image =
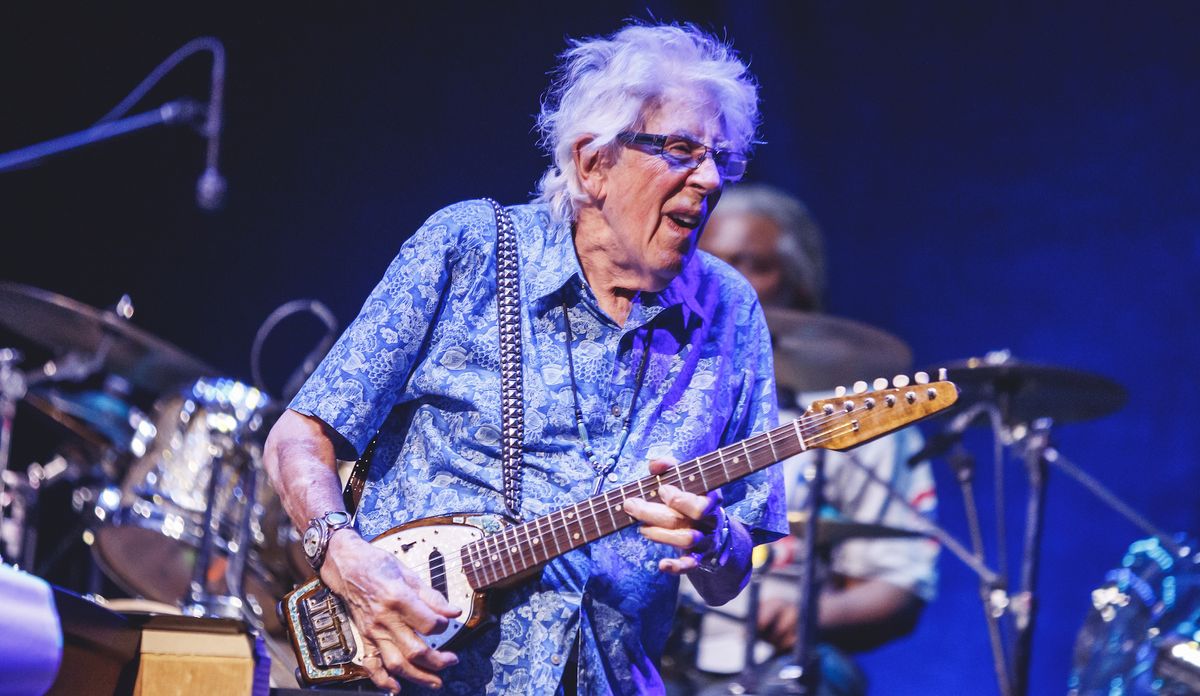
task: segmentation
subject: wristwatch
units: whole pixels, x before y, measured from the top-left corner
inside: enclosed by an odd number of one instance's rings
[[[302,537],[302,547],[305,557],[314,571],[319,571],[324,561],[331,536],[337,530],[349,527],[353,524],[349,513],[339,511],[325,513],[320,517],[311,519]]]

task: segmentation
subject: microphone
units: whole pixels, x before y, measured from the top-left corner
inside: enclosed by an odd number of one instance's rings
[[[222,109],[225,62],[224,48],[219,41],[212,39],[209,47],[213,55],[213,64],[209,99],[205,121],[202,131],[207,140],[207,148],[205,169],[197,181],[196,198],[198,207],[209,212],[217,211],[223,207],[227,186],[226,181],[218,170],[218,159],[222,121]]]
[[[955,416],[943,431],[933,436],[923,448],[908,458],[907,463],[910,468],[923,461],[930,460],[945,455],[960,441],[965,430],[981,415],[986,413],[989,404],[984,401],[980,401]]]

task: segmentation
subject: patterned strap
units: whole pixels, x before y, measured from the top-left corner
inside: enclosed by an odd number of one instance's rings
[[[500,354],[501,408],[501,449],[505,503],[508,516],[516,520],[521,519],[524,425],[524,408],[522,378],[522,351],[517,241],[514,226],[508,211],[491,198],[484,198],[494,209],[497,228],[497,296]]]
[[[494,209],[497,226],[497,291],[500,357],[501,393],[501,423],[502,429],[501,448],[504,492],[507,515],[519,521],[522,496],[522,474],[524,430],[524,410],[522,372],[518,261],[515,229],[508,211],[491,198],[484,198]],[[356,512],[376,445],[374,437],[354,467],[342,494],[347,511],[353,516]]]

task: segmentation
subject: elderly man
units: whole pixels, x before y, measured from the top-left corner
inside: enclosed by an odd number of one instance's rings
[[[551,560],[526,581],[494,594],[499,621],[473,631],[451,652],[428,647],[421,637],[439,631],[461,612],[410,568],[365,540],[411,520],[455,513],[507,511],[501,462],[500,353],[497,314],[497,216],[487,202],[470,200],[438,211],[406,242],[357,317],[280,418],[267,440],[266,466],[292,519],[314,539],[310,559],[329,589],[346,601],[367,649],[364,665],[375,684],[388,690],[445,688],[452,693],[645,693],[663,689],[657,666],[671,621],[679,575],[687,574],[708,602],[721,603],[736,595],[748,577],[751,545],[778,538],[786,529],[778,468],[771,467],[702,497],[665,484],[651,495],[624,501],[623,511],[640,523]],[[567,50],[538,122],[552,160],[535,203],[506,208],[515,231],[520,298],[524,425],[520,518],[527,521],[745,438],[774,424],[776,410],[768,331],[754,292],[742,277],[711,257],[693,254],[699,236],[726,183],[741,178],[758,119],[756,86],[730,48],[690,26],[634,26],[607,37],[576,42]],[[334,458],[355,458],[378,432],[378,445],[354,526],[345,526]]]
[[[852,651],[876,647],[911,631],[925,604],[935,596],[937,544],[925,539],[879,540],[855,539],[838,545],[831,550],[831,580],[823,587],[818,604],[818,635],[828,644],[822,648],[822,669],[826,671],[824,693],[845,694],[861,693],[866,684],[852,663],[829,648],[829,644]],[[822,309],[826,280],[821,230],[802,202],[778,189],[758,183],[735,187],[726,193],[719,213],[712,215],[699,248],[728,262],[749,280],[764,305],[811,312]],[[932,475],[927,463],[910,468],[905,460],[922,446],[918,431],[909,428],[845,453],[829,452],[826,461],[826,503],[841,516],[859,522],[920,528],[913,508],[932,515],[936,504]],[[794,586],[776,581],[766,583],[758,620],[760,635],[779,651],[791,650],[796,639],[798,613]],[[783,467],[790,508],[801,509],[807,494],[802,473],[811,461],[811,454],[789,459]],[[700,666],[732,672],[742,665],[721,660],[717,652],[738,655],[715,640],[711,646],[701,645]],[[782,394],[781,417],[796,417],[811,401],[829,394]],[[776,563],[796,557],[797,539],[790,538],[774,544]],[[889,483],[895,496],[880,481]]]

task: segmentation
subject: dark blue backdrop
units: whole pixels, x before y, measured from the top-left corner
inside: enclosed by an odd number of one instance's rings
[[[1130,403],[1116,416],[1057,428],[1059,449],[1169,531],[1199,531],[1196,407],[1196,299],[1200,297],[1199,50],[1200,13],[1191,2],[1111,4],[1101,10],[1092,3],[704,3],[650,3],[649,13],[728,31],[762,81],[765,141],[748,178],[779,184],[807,200],[829,234],[832,312],[873,323],[906,339],[922,365],[1008,347],[1022,358],[1097,372],[1128,387]],[[253,331],[272,308],[298,295],[320,298],[348,321],[405,236],[431,211],[453,200],[488,195],[512,202],[524,200],[545,163],[534,147],[532,116],[563,37],[609,32],[626,16],[649,16],[642,2],[583,9],[561,7],[384,9],[380,2],[324,18],[238,13],[154,19],[125,9],[78,20],[48,8],[0,20],[0,151],[81,128],[108,110],[161,59],[191,37],[216,34],[228,48],[227,123],[222,156],[231,191],[225,211],[205,216],[191,202],[203,144],[188,131],[151,132],[0,178],[0,278],[28,283],[101,307],[131,292],[141,325],[245,380]],[[1071,647],[1093,587],[1140,533],[1062,476],[1051,475],[1041,589],[1043,604],[1034,644],[1033,693],[1063,692]],[[973,576],[948,554],[941,563],[942,592],[914,635],[864,658],[879,693],[995,693]],[[316,335],[312,327],[295,326],[290,337],[268,343],[269,377],[278,386]],[[207,64],[198,58],[164,81],[146,103],[206,94]],[[1015,543],[1024,507],[1024,472],[1012,462],[1006,466],[1006,525]],[[936,463],[944,523],[965,539],[961,499],[943,462]],[[985,520],[993,531],[992,478],[987,468],[979,483]],[[39,443],[23,438],[17,422],[20,456],[40,457]],[[967,441],[984,462],[991,446],[980,432]]]

